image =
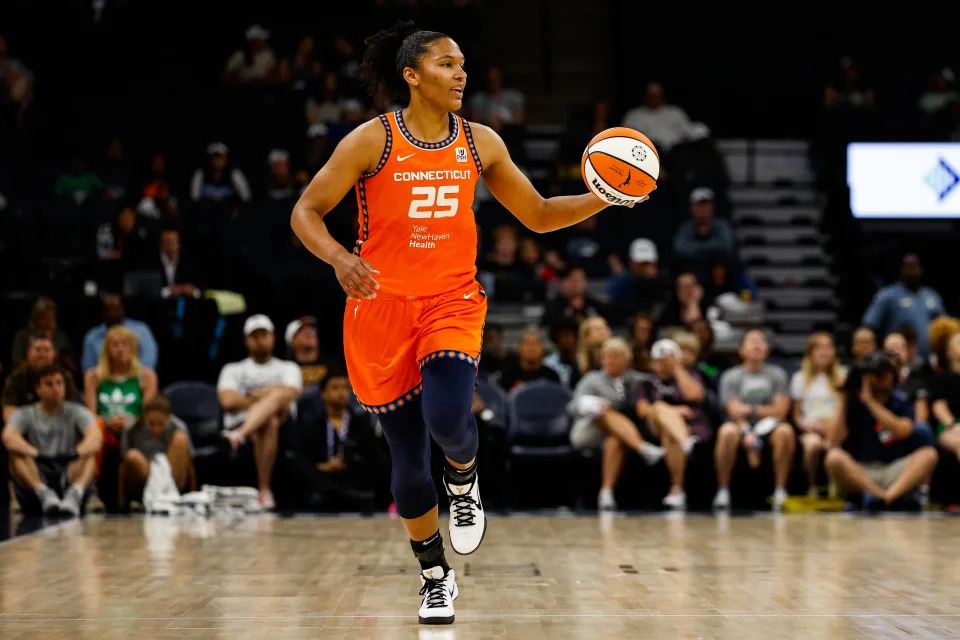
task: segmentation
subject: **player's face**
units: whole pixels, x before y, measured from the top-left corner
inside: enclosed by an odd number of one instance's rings
[[[420,61],[418,88],[428,101],[448,111],[457,111],[462,107],[464,90],[467,76],[464,66],[464,57],[458,45],[452,39],[444,38],[431,43],[428,53],[423,55]]]

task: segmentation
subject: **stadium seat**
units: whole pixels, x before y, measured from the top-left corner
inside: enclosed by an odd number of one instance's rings
[[[492,411],[498,421],[509,429],[509,404],[506,392],[497,384],[481,378],[478,382],[476,390],[488,409]]]
[[[220,432],[222,428],[221,410],[216,389],[212,384],[196,381],[184,381],[175,383],[165,388],[163,392],[169,399],[173,413],[187,425],[197,458],[216,456],[222,451]]]

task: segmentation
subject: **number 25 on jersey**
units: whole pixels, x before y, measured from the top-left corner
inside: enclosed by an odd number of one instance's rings
[[[454,217],[457,213],[459,202],[457,195],[459,191],[459,185],[445,185],[440,187],[428,186],[418,186],[412,187],[412,195],[416,198],[411,201],[408,213],[408,217],[417,219]]]

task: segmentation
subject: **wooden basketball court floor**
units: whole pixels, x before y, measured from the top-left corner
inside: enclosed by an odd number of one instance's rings
[[[960,638],[960,521],[950,517],[928,515],[870,517],[841,514],[794,514],[747,517],[675,515],[645,516],[492,516],[483,546],[468,558],[448,553],[461,585],[454,626],[428,627],[417,624],[418,589],[417,567],[399,521],[384,517],[290,518],[266,516],[241,519],[95,518],[64,523],[0,543],[0,639],[130,638],[572,638],[697,638],[746,640],[776,638]]]

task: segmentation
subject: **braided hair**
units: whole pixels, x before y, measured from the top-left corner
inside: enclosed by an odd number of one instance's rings
[[[372,97],[409,103],[410,94],[409,88],[403,76],[403,69],[407,67],[418,68],[421,57],[428,52],[428,48],[431,43],[450,36],[439,32],[418,30],[412,21],[399,21],[391,27],[380,31],[364,41],[366,48],[363,55],[358,73],[359,79]]]

